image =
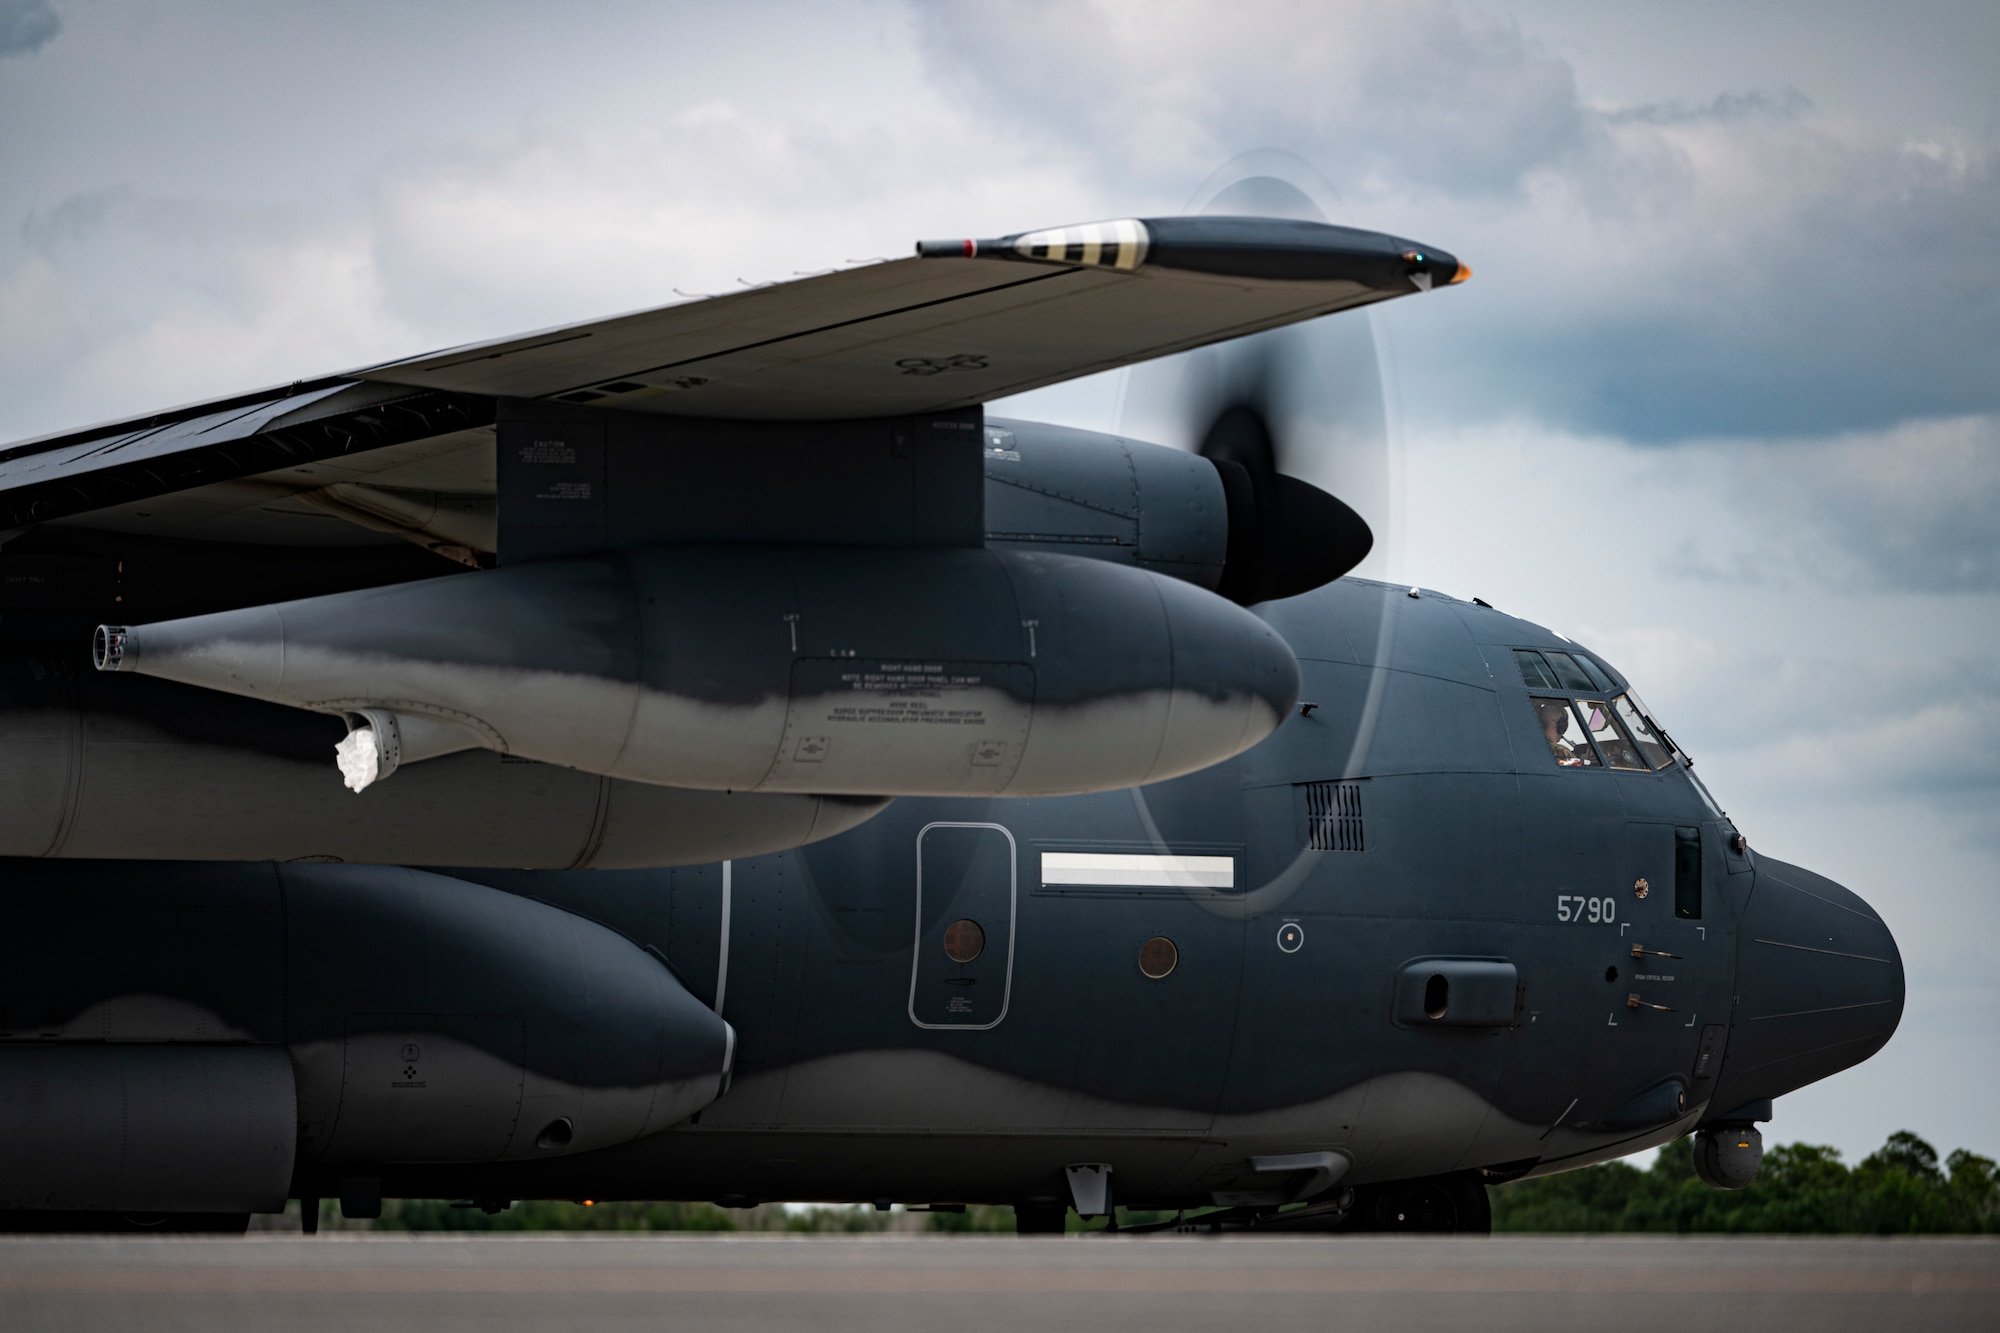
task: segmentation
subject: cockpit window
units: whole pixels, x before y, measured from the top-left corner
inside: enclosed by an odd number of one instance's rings
[[[1608,766],[1615,769],[1645,770],[1650,767],[1641,757],[1638,750],[1619,725],[1608,702],[1592,699],[1579,699],[1574,702],[1577,712]]]
[[[1546,739],[1557,763],[1564,767],[1597,767],[1598,761],[1589,741],[1581,735],[1567,698],[1533,698],[1533,702]]]
[[[1612,702],[1619,719],[1649,766],[1656,769],[1665,767],[1672,762],[1672,752],[1664,738],[1653,725],[1641,706],[1630,695],[1619,695]]]
[[[1539,653],[1527,650],[1515,650],[1513,654],[1525,682],[1530,688],[1557,689],[1562,687]]]
[[[1550,651],[1514,650],[1514,657],[1526,683],[1532,688],[1558,689],[1574,691],[1608,692],[1617,687],[1603,669],[1586,654]]]
[[[1569,653],[1549,652],[1543,655],[1553,668],[1562,688],[1567,690],[1590,691],[1605,688],[1596,683]]]
[[[1633,771],[1647,771],[1669,767],[1680,757],[1678,749],[1654,721],[1637,694],[1619,691],[1606,669],[1582,651],[1514,649],[1514,660],[1531,692],[1531,699],[1555,760],[1563,767],[1604,767]],[[1544,691],[1560,691],[1571,697],[1557,698],[1545,696]]]

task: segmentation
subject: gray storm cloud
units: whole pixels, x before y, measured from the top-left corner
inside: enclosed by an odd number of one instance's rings
[[[60,16],[46,0],[0,0],[0,58],[34,54],[54,39],[62,28]]]
[[[1692,464],[1716,480],[1714,491],[1734,513],[1738,530],[1773,552],[1777,577],[1820,581],[1866,589],[1934,593],[2000,593],[2000,528],[1993,520],[2000,507],[2000,415],[1911,421],[1882,432],[1844,435],[1828,440],[1710,445],[1693,452]]]
[[[1009,7],[939,6],[922,9],[924,51],[994,114],[1018,123],[1071,127],[1065,138],[1090,144],[1124,172],[1197,180],[1226,156],[1263,145],[1299,152],[1338,182],[1357,185],[1371,178],[1474,196],[1513,193],[1537,169],[1589,156],[1602,146],[1596,118],[1582,105],[1571,67],[1535,47],[1512,21],[1483,18],[1437,0],[1391,6],[1342,0],[1254,0],[1230,7],[1227,18],[1200,6],[1136,6],[1109,0],[1081,3],[1034,0]]]
[[[1479,274],[1449,311],[1398,312],[1413,415],[1452,420],[1518,411],[1573,429],[1662,442],[1725,434],[1804,435],[2000,408],[1992,349],[2000,344],[2000,175],[1992,142],[1948,129],[1914,140],[1817,109],[1809,88],[1721,89],[1695,99],[1611,104],[1583,97],[1572,68],[1508,22],[1440,2],[1395,6],[1244,0],[1224,23],[1202,7],[1138,7],[1102,1],[1046,7],[1041,18],[966,6],[924,8],[924,48],[938,76],[970,90],[987,113],[1033,135],[1061,125],[1114,173],[1142,183],[1196,179],[1229,154],[1264,145],[1300,153],[1342,184],[1357,224],[1397,229],[1454,248]]]

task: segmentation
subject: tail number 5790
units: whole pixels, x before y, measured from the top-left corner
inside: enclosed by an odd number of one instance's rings
[[[1615,900],[1610,897],[1588,897],[1562,894],[1556,897],[1556,916],[1559,921],[1598,924],[1612,924],[1615,919]]]

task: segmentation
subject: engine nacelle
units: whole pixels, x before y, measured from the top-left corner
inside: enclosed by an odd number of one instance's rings
[[[1277,727],[1297,697],[1298,665],[1284,641],[1255,616],[1185,582],[1128,567],[1055,555],[961,549],[671,547],[541,562],[97,633],[99,669],[137,672],[349,718],[356,728],[341,763],[357,790],[399,765],[475,746],[632,781],[715,790],[886,795],[1051,795],[1122,788],[1192,772],[1250,748]]]
[[[0,891],[5,953],[0,993],[0,1209],[237,1213],[280,1209],[288,1193],[319,1191],[388,1163],[529,1161],[628,1142],[681,1121],[720,1095],[734,1054],[734,1032],[651,953],[604,927],[529,899],[430,873],[378,866],[14,862]]]
[[[1304,593],[1352,569],[1370,550],[1374,538],[1363,518],[1339,500],[1296,478],[1277,473],[1263,419],[1241,408],[1220,418],[1204,446],[1212,458],[1101,433],[1031,422],[993,419],[984,426],[984,520],[989,548],[1060,552],[1096,560],[1129,564],[1185,580],[1244,605]]]
[[[1220,583],[1230,551],[1232,513],[1222,473],[1212,462],[1195,454],[1090,431],[1025,421],[990,419],[984,427],[984,510],[987,544],[998,549],[1042,550],[1137,566],[1213,589]],[[1238,503],[1237,527],[1255,520]]]

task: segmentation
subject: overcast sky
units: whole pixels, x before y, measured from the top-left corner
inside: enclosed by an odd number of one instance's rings
[[[2000,484],[2000,7],[1989,3],[1465,3],[971,4],[256,3],[0,0],[0,440],[404,354],[907,250],[918,235],[994,234],[1097,217],[1180,211],[1220,165],[1249,150],[1279,149],[1318,170],[1342,218],[1454,251],[1477,271],[1465,287],[1395,304],[1378,317],[1401,428],[1388,574],[1495,603],[1597,647],[1634,678],[1758,848],[1840,878],[1879,907],[1902,943],[1912,988],[1902,1032],[1869,1064],[1781,1101],[1772,1139],[1830,1142],[1857,1157],[1898,1127],[2000,1156]],[[1029,405],[1115,427],[1116,389],[1090,386]]]

